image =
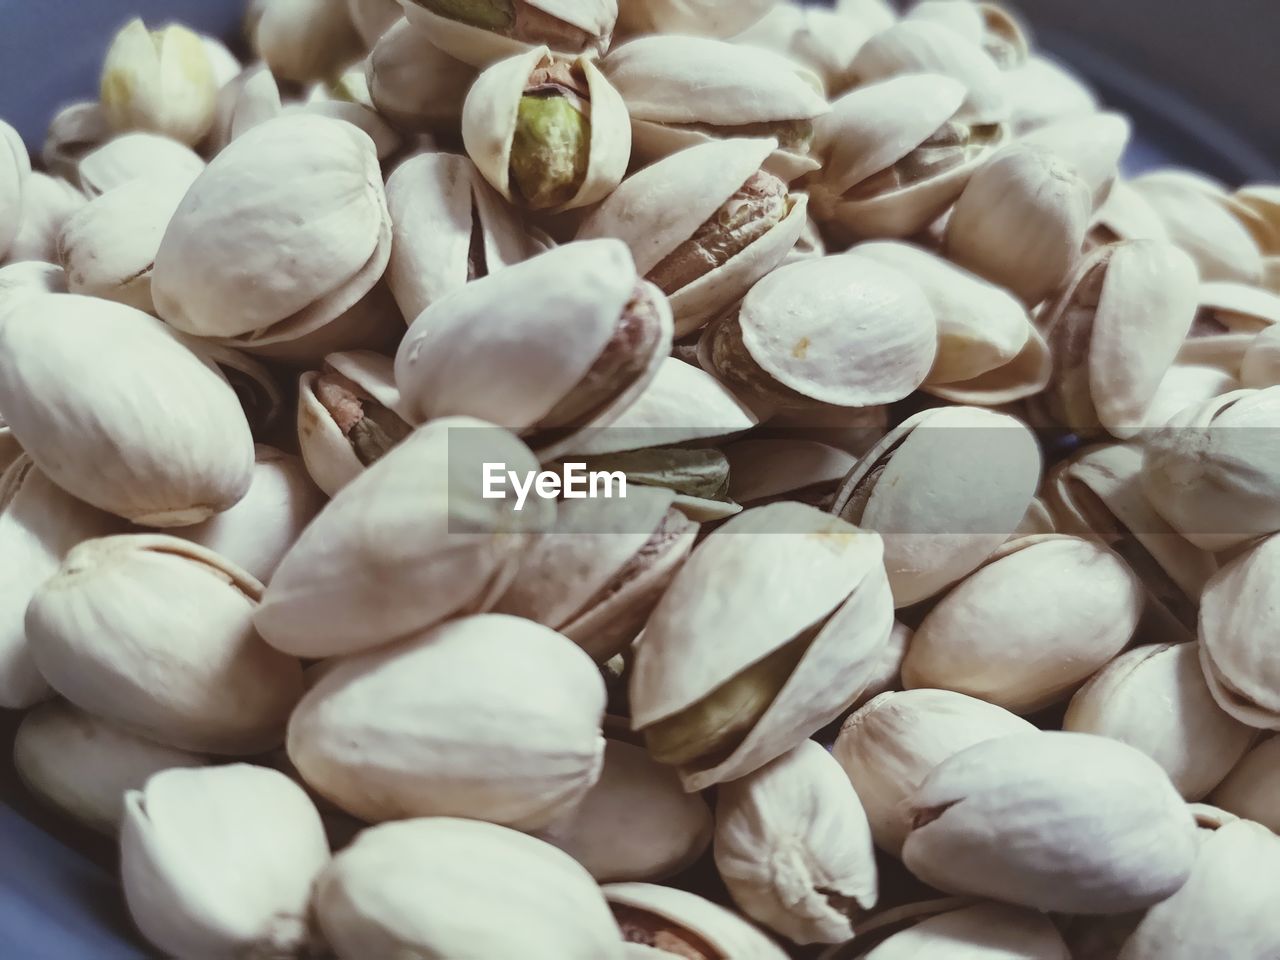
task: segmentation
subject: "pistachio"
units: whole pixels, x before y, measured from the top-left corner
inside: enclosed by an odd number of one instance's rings
[[[8,252],[9,262],[38,261],[55,264],[58,260],[58,238],[66,222],[86,204],[86,197],[66,180],[34,171],[25,181],[21,222]]]
[[[414,28],[429,34],[440,49],[452,57],[481,68],[502,60],[543,46],[563,55],[597,57],[608,49],[618,12],[616,0],[589,0],[585,2],[565,3],[558,0],[412,0],[404,4],[406,18]]]
[[[348,0],[348,9],[353,24],[363,40],[366,47],[374,47],[379,40],[403,18],[403,9],[397,0]]]
[[[618,32],[629,35],[648,34],[674,34],[726,38],[736,36],[753,25],[774,8],[776,0],[746,0],[730,5],[714,0],[630,0],[619,4]]]
[[[327,79],[360,58],[364,45],[352,22],[347,0],[260,0],[252,10],[246,29],[253,49],[268,66],[273,74],[283,80],[299,84]]]
[[[665,956],[669,954],[689,960],[783,960],[787,955],[763,933],[738,915],[695,894],[674,888],[642,883],[615,883],[604,886],[604,892],[626,943],[656,948],[643,955]]]
[[[168,178],[194,180],[205,168],[205,163],[192,149],[168,137],[144,132],[130,132],[111,138],[85,155],[76,168],[76,182],[90,200],[134,179]]]
[[[79,185],[78,166],[85,156],[110,139],[113,132],[100,101],[95,100],[72,103],[58,111],[51,120],[40,154],[44,166],[52,175],[65,178],[74,185]]]
[[[429,37],[402,18],[381,36],[373,48],[366,62],[366,75],[371,101],[378,111],[399,128],[442,133],[460,124],[465,98],[477,74],[475,68],[452,57],[432,44]]]
[[[796,500],[826,509],[832,501],[838,485],[857,461],[852,454],[821,442],[802,439],[763,438],[738,440],[723,450],[730,466],[730,495],[737,501],[751,507],[781,499]]]
[[[1072,955],[1051,920],[1038,912],[993,902],[986,902],[949,910],[925,918],[875,944],[868,952],[855,954],[864,960],[924,960],[929,957],[944,955],[959,960],[1003,960],[1015,957],[1034,957],[1038,960],[1068,960]],[[854,950],[863,938],[855,939]]]
[[[1280,826],[1280,808],[1276,801],[1280,794],[1280,765],[1276,762],[1280,754],[1280,738],[1272,737],[1264,740],[1247,753],[1212,793],[1212,802],[1233,814],[1259,823],[1273,830]]]
[[[629,451],[592,458],[589,463],[592,470],[621,471],[626,474],[629,483],[667,489],[677,493],[677,497],[729,502],[730,469],[728,461],[723,452],[714,448],[696,448],[672,447]]]

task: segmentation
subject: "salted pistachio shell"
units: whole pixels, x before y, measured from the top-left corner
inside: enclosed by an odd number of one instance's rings
[[[362,832],[351,847],[336,855],[317,881],[314,907],[323,935],[341,960],[376,960],[411,951],[425,957],[521,957],[530,960],[620,960],[624,956],[622,940],[597,885],[580,865],[547,843],[501,827],[472,820],[432,817],[382,825]],[[501,915],[519,922],[493,922]]]
[[[37,261],[56,263],[58,259],[58,237],[66,221],[86,204],[86,197],[68,181],[36,171],[25,180],[21,222],[9,248],[8,257],[10,262]]]
[[[1033,326],[1022,350],[1008,363],[968,380],[942,384],[925,384],[921,391],[953,403],[985,407],[997,407],[1033,397],[1043,391],[1050,381],[1053,373],[1053,357],[1047,342],[1041,333]]]
[[[167,955],[202,960],[238,956],[301,956],[311,944],[307,909],[313,884],[330,857],[320,816],[303,790],[282,774],[259,766],[237,765],[170,770],[153,775],[142,788],[126,794],[121,839],[121,867],[125,900],[135,923],[147,939]]]
[[[674,888],[643,883],[612,883],[602,889],[627,942],[655,948],[658,957],[671,954],[696,960],[715,960],[719,957],[732,957],[737,960],[784,960],[786,953],[761,931],[735,913],[695,894]]]
[[[1019,143],[1044,148],[1066,160],[1092,190],[1095,208],[1104,203],[1119,175],[1120,163],[1132,135],[1132,125],[1124,115],[1111,112],[1099,112],[1056,120],[1022,136]]]
[[[23,618],[31,598],[42,583],[55,573],[65,553],[83,540],[115,532],[122,522],[70,496],[36,468],[28,456],[19,454],[0,476],[0,552],[6,559],[0,574],[0,708],[25,709],[53,695],[51,689],[38,670],[29,645]]]
[[[1084,734],[1040,731],[987,740],[946,759],[928,775],[909,803],[912,826],[903,847],[904,864],[921,880],[943,890],[993,898],[1034,909],[1087,914],[1115,914],[1150,906],[1173,894],[1190,876],[1196,853],[1195,821],[1158,764],[1134,748],[1110,739]]]
[[[1041,471],[1041,456],[1032,433],[1017,419],[978,408],[956,407],[928,410],[907,419],[861,459],[839,490],[832,511],[850,522],[881,533],[885,542],[885,561],[896,607],[905,607],[934,595],[977,568],[1017,527],[1035,493]],[[950,478],[945,486],[938,485],[938,477]]]
[[[730,464],[730,496],[736,501],[748,506],[775,499],[795,499],[821,506],[834,495],[835,489],[856,463],[856,457],[850,453],[817,440],[777,438],[747,438],[727,445],[724,450]]]
[[[777,4],[759,21],[733,38],[734,43],[769,50],[788,57],[810,68],[821,80],[828,97],[835,97],[847,91],[854,83],[852,65],[860,49],[876,32],[868,23],[832,10]]]
[[[853,249],[856,254],[878,260],[905,273],[921,287],[933,310],[938,326],[938,352],[926,384],[933,385],[969,381],[1013,362],[1023,350],[1031,336],[1032,326],[1025,307],[1005,291],[918,247],[903,243],[882,241],[861,244]]]
[[[716,811],[715,860],[720,874],[740,910],[795,943],[837,943],[852,938],[857,920],[877,903],[877,875],[870,830],[860,802],[839,764],[817,742],[805,741],[761,769],[718,788]]]
[[[593,661],[575,645],[547,627],[507,615],[483,614],[454,620],[386,648],[344,659],[321,675],[294,712],[288,731],[288,755],[311,787],[351,814],[370,822],[419,816],[465,816],[528,830],[542,829],[571,814],[600,774],[604,744],[600,729],[605,700],[604,683]]]
[[[373,47],[384,34],[403,18],[403,9],[397,0],[348,0],[348,11],[352,22],[363,41],[366,47]]]
[[[1280,386],[1280,326],[1261,332],[1251,343],[1242,360],[1240,373],[1242,385],[1249,388],[1262,389],[1274,386]]]
[[[994,704],[948,690],[922,689],[881,693],[846,718],[833,747],[833,754],[853,785],[864,808],[877,846],[895,856],[901,856],[902,845],[911,826],[905,803],[934,768],[944,760],[973,745],[996,737],[1032,732],[1035,728],[1026,720]]]
[[[1009,121],[1015,133],[1025,133],[1058,120],[1093,113],[1098,107],[1097,98],[1085,83],[1066,68],[1054,60],[1032,53],[1023,65],[1002,72],[1003,87],[1009,106]]]
[[[1091,678],[1073,697],[1063,722],[1063,729],[1112,737],[1142,751],[1160,764],[1181,794],[1190,801],[1203,799],[1230,771],[1252,743],[1255,731],[1229,716],[1217,706],[1201,671],[1199,643],[1149,645],[1135,648],[1120,655]]]
[[[45,169],[52,175],[64,178],[79,186],[78,165],[84,157],[112,137],[113,133],[100,102],[95,100],[74,102],[57,111],[51,119],[40,153],[40,158]]]
[[[1041,302],[1068,277],[1077,265],[1093,208],[1091,187],[1068,162],[1044,148],[1016,142],[998,151],[974,174],[956,204],[946,230],[944,249],[946,256],[965,268],[1012,291],[1031,306]]]
[[[757,282],[778,266],[796,243],[806,222],[807,198],[791,194],[771,175],[761,169],[777,144],[776,140],[718,139],[678,151],[629,177],[593,210],[578,229],[577,239],[615,237],[624,241],[632,253],[638,272],[661,287],[671,300],[677,338],[690,334],[741,298]]]
[[[1234,815],[1257,822],[1274,831],[1280,826],[1280,766],[1280,738],[1272,737],[1264,740],[1247,753],[1213,792],[1210,799],[1213,803]]]
[[[433,43],[452,57],[481,68],[544,45],[559,55],[596,57],[604,54],[609,46],[618,13],[618,0],[444,0],[408,0],[404,5],[405,14],[411,26],[430,35]]]
[[[554,503],[533,497],[517,512],[514,500],[482,498],[482,463],[493,462],[525,474],[538,466],[527,448],[508,433],[468,418],[444,418],[421,428],[341,490],[305,530],[278,567],[255,620],[267,642],[297,655],[315,658],[357,653],[421,630],[454,615],[485,608],[505,588],[528,541],[528,531],[544,529],[554,521]]]
[[[680,872],[699,858],[711,844],[713,829],[712,811],[700,795],[685,792],[675,771],[652,760],[643,748],[612,738],[605,743],[603,768],[598,782],[589,789],[568,824],[550,832],[548,839],[580,862],[598,882],[657,881]]]
[[[629,487],[626,498],[618,502],[601,498],[564,501],[558,505],[555,527],[534,537],[509,588],[493,607],[494,611],[521,616],[560,631],[585,649],[599,663],[625,651],[642,629],[653,608],[691,550],[699,527],[674,508],[675,491],[654,487]]]
[[[432,43],[430,36],[402,19],[385,32],[374,46],[366,62],[367,80],[371,98],[379,113],[399,127],[409,130],[430,132],[456,129],[461,120],[466,95],[477,75],[476,68],[453,58]]]
[[[175,140],[161,135],[142,132],[122,134],[108,140],[88,153],[78,162],[76,182],[90,199],[135,179],[188,178],[193,181],[205,168],[205,163],[193,150]]]
[[[203,766],[207,761],[202,756],[151,742],[61,700],[40,705],[24,717],[14,738],[13,765],[24,786],[43,803],[80,824],[112,837],[118,834],[124,814],[126,792],[141,789],[152,775],[171,768]]]
[[[57,572],[34,593],[24,620],[36,665],[49,684],[74,705],[157,742],[185,750],[241,756],[270,749],[281,742],[287,717],[303,691],[301,664],[265,645],[251,624],[263,588],[256,579],[210,550],[166,535],[131,534],[86,541],[68,552]]]
[[[1108,243],[1120,240],[1168,240],[1168,232],[1155,208],[1128,182],[1122,179],[1114,182],[1106,199],[1095,212],[1090,232],[1090,239],[1100,243]]]
[[[728,5],[718,0],[624,0],[619,5],[618,30],[621,35],[641,35],[658,33],[726,38],[733,37],[748,29],[777,7],[777,0],[744,0]]]
[[[251,13],[247,31],[254,51],[280,79],[298,84],[327,79],[360,58],[364,44],[352,21],[347,0],[262,0]]]
[[[630,687],[633,727],[645,734],[651,753],[678,766],[687,789],[692,790],[738,778],[772,760],[839,715],[860,693],[889,638],[892,620],[880,538],[799,503],[779,503],[743,512],[703,541],[664,594],[636,648]],[[778,601],[762,607],[747,599],[766,594]],[[739,638],[731,650],[718,642],[728,631]],[[731,604],[730,593],[744,602]]]
[[[1145,439],[1143,488],[1152,505],[1171,526],[1196,546],[1216,552],[1280,530],[1280,514],[1275,497],[1275,466],[1280,456],[1276,426],[1280,424],[1280,387],[1261,390],[1239,390],[1186,409]]]
[[[1072,955],[1052,921],[1039,912],[993,902],[982,902],[930,916],[889,937],[866,953],[853,954],[864,960],[923,960],[944,955],[955,960],[1010,960],[1035,957],[1039,960],[1070,960]]]
[[[0,330],[0,407],[15,437],[50,479],[84,501],[144,526],[183,526],[197,523],[235,504],[248,489],[253,458],[251,433],[235,394],[223,379],[180,343],[159,321],[122,304],[62,294],[38,294],[13,303]]]

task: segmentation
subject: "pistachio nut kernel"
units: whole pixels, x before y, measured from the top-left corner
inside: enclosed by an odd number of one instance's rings
[[[784,220],[794,207],[794,202],[783,180],[761,169],[755,173],[686,241],[678,246],[651,270],[646,278],[669,296],[707,275],[741,253]]]
[[[350,379],[336,372],[331,372],[320,375],[314,386],[316,397],[351,445],[356,456],[362,465],[368,466],[378,460],[412,432],[412,427],[395,413],[380,403]]]
[[[622,932],[624,942],[640,944],[685,960],[729,960],[722,952],[694,931],[656,913],[625,904],[611,903],[611,907],[615,920]]]
[[[542,210],[563,206],[576,196],[587,175],[591,140],[590,101],[586,83],[576,75],[570,62],[548,60],[534,70],[519,104],[510,162],[510,172],[515,191],[531,209]]]
[[[953,119],[946,122],[926,140],[889,167],[870,176],[844,194],[846,200],[870,200],[919,184],[969,163],[1004,139],[1004,127],[995,124],[971,125]]]
[[[690,448],[670,447],[631,451],[593,458],[588,461],[590,470],[607,471],[619,471],[625,474],[629,483],[671,489],[679,495],[711,500],[728,501],[730,479],[729,462],[724,453],[714,448]]]
[[[715,376],[732,391],[784,410],[803,410],[812,408],[816,402],[776,380],[757,362],[746,347],[738,314],[734,312],[713,323],[708,334],[710,338],[710,362]]]
[[[545,45],[555,50],[576,51],[600,48],[601,39],[550,14],[525,0],[412,0],[418,5],[444,18],[499,34],[532,46]]]
[[[508,30],[515,24],[514,3],[510,0],[426,0],[422,5],[443,17],[469,25],[491,30],[504,31]]]

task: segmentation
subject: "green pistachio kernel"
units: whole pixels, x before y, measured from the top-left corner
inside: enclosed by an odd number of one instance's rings
[[[586,177],[590,148],[591,124],[574,99],[559,92],[541,93],[523,95],[520,102],[510,160],[510,170],[515,190],[531,209],[539,210],[557,207],[572,200]]]
[[[514,5],[512,0],[417,0],[421,5],[442,17],[472,26],[492,30],[506,30],[511,28],[515,19]]]

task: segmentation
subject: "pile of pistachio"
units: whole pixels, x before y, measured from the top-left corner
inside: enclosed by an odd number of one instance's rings
[[[118,839],[124,901],[141,935],[169,958],[533,960],[1275,960],[1280,950],[1280,604],[1280,185],[1231,189],[1182,169],[1120,175],[1131,125],[1030,45],[1015,15],[988,2],[848,0],[824,10],[769,0],[312,0],[252,0],[245,24],[252,63],[182,26],[130,23],[109,43],[99,98],[58,112],[34,167],[14,130],[0,125],[0,708],[24,711],[13,759],[26,788],[68,818]],[[527,474],[575,461],[628,477],[626,498],[484,497],[479,460]]]

